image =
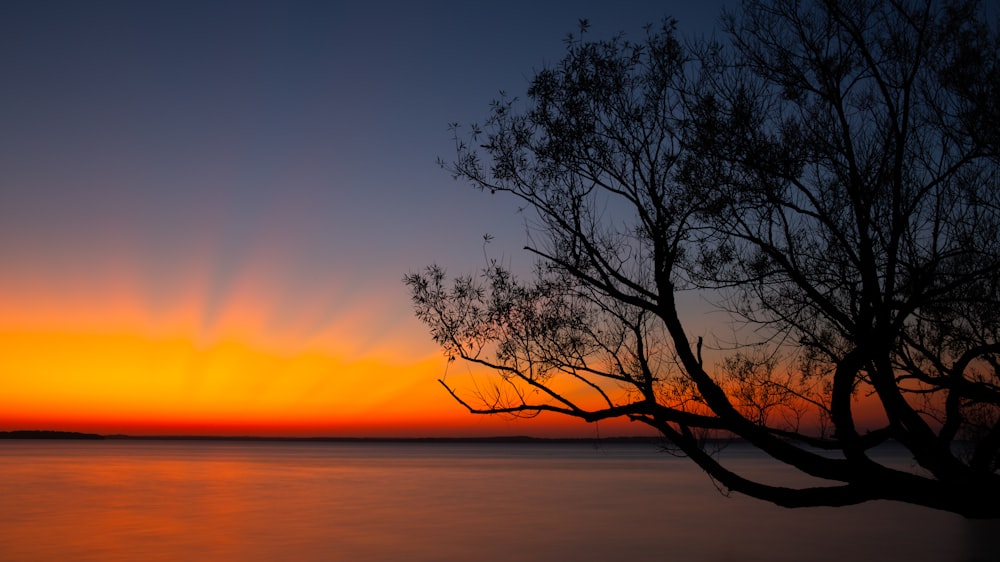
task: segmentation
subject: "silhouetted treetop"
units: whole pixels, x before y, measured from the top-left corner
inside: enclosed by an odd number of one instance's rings
[[[529,251],[538,259],[532,280],[522,280],[500,262],[490,260],[481,274],[450,279],[438,265],[406,276],[416,313],[448,356],[479,365],[494,376],[474,393],[444,385],[472,413],[528,415],[549,411],[594,421],[620,416],[651,426],[726,488],[786,506],[843,505],[888,498],[976,517],[1000,517],[1000,173],[1000,25],[986,21],[983,4],[974,1],[748,0],[722,18],[725,41],[682,42],[673,19],[648,27],[639,42],[621,35],[601,40],[571,35],[562,61],[535,74],[523,99],[500,96],[482,126],[455,127],[456,156],[443,167],[476,188],[517,198],[529,213]],[[828,483],[797,488],[766,485],[730,471],[705,436],[736,435],[774,458]],[[732,322],[726,340],[706,341],[701,316],[684,315],[680,301],[705,297]],[[919,471],[881,465],[871,450],[891,439],[911,452]]]

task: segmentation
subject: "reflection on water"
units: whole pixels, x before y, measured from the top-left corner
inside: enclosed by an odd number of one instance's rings
[[[538,560],[637,560],[726,561],[872,560],[945,561],[962,559],[964,520],[947,514],[886,502],[841,509],[786,510],[742,497],[723,497],[691,463],[640,445],[490,444],[389,444],[114,441],[0,441],[0,561],[25,562],[58,560],[147,562],[185,560],[239,561]],[[757,457],[736,452],[733,463],[759,473],[774,470]]]

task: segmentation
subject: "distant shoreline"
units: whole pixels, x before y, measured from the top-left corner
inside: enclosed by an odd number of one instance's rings
[[[541,443],[545,444],[562,443],[640,443],[657,444],[663,440],[655,436],[555,438],[520,436],[462,437],[291,437],[269,436],[207,436],[185,435],[160,435],[150,436],[117,434],[105,435],[65,431],[35,430],[17,430],[13,431],[0,432],[0,439],[74,440],[133,440],[156,441],[224,441],[247,442],[318,442],[341,443],[469,443],[482,444]]]
[[[84,440],[96,440],[105,439],[105,436],[95,434],[65,431],[37,430],[16,430],[14,431],[0,432],[0,439],[61,439]]]

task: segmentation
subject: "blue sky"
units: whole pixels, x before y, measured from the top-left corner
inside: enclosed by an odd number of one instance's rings
[[[115,1],[65,2],[9,0],[0,4],[0,308],[10,330],[136,330],[150,338],[178,332],[206,344],[220,338],[227,325],[253,345],[291,348],[334,323],[360,341],[355,354],[375,353],[384,338],[417,357],[436,351],[423,327],[413,318],[401,276],[436,261],[459,274],[482,266],[482,234],[494,234],[493,251],[523,261],[524,225],[512,201],[479,193],[451,179],[434,161],[453,154],[448,123],[481,121],[499,90],[522,94],[533,71],[562,58],[563,38],[587,17],[595,39],[621,31],[639,37],[644,24],[676,16],[682,33],[710,32],[718,18],[720,2],[507,2]],[[262,312],[227,320],[243,302],[256,302]],[[0,379],[19,375],[0,360]],[[123,298],[142,310],[118,313]]]

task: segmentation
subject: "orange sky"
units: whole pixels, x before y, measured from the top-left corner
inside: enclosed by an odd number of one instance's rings
[[[446,372],[446,361],[407,309],[397,310],[376,296],[340,300],[322,320],[309,312],[322,294],[298,295],[302,304],[281,303],[262,275],[242,276],[221,291],[216,303],[210,296],[211,272],[193,270],[170,296],[148,297],[124,262],[107,268],[108,273],[99,283],[74,285],[60,291],[50,277],[0,291],[0,429],[61,429],[103,433],[154,434],[334,436],[443,436],[516,434],[590,436],[602,431],[618,434],[644,433],[644,428],[612,423],[597,427],[553,416],[528,421],[470,415],[435,382]],[[450,366],[452,381],[474,374],[464,365]],[[336,302],[337,289],[328,289]]]
[[[119,433],[331,435],[632,435],[643,429],[627,423],[592,426],[552,416],[517,422],[469,415],[436,383],[446,365],[424,326],[414,319],[402,276],[437,261],[455,275],[474,272],[483,265],[483,233],[492,235],[491,255],[528,272],[532,258],[524,253],[526,214],[518,212],[516,201],[477,192],[453,180],[434,163],[455,153],[449,122],[481,123],[498,91],[524,92],[530,73],[563,57],[565,35],[588,17],[591,37],[641,36],[645,25],[673,15],[691,35],[714,29],[723,0],[692,3],[641,0],[623,10],[617,3],[543,2],[505,8],[460,1],[435,11],[422,3],[256,2],[137,2],[0,3],[0,70],[5,78],[0,99],[0,429],[56,429]],[[452,364],[449,381],[476,374]]]
[[[109,434],[336,436],[467,436],[518,435],[582,437],[649,434],[649,428],[623,421],[588,424],[554,415],[525,420],[470,415],[435,381],[446,374],[450,384],[468,393],[486,374],[460,362],[449,365],[410,312],[383,305],[388,300],[373,297],[336,304],[324,323],[309,318],[308,307],[291,307],[293,321],[274,324],[275,298],[262,286],[235,285],[222,292],[222,304],[212,304],[206,294],[206,283],[185,283],[179,297],[161,302],[143,300],[141,288],[126,282],[136,277],[119,270],[119,276],[85,292],[55,291],[40,282],[34,291],[25,286],[0,290],[0,430],[25,429],[71,430]],[[314,302],[320,295],[299,295],[304,303]],[[861,410],[863,426],[872,409]]]
[[[27,263],[0,275],[0,430],[31,429],[70,430],[111,434],[335,436],[471,436],[516,435],[584,437],[649,434],[649,428],[624,421],[610,421],[595,425],[553,415],[521,420],[471,415],[436,382],[443,376],[467,396],[487,374],[460,362],[449,365],[409,307],[407,290],[390,266],[378,276],[359,280],[336,270],[313,281],[300,278],[310,268],[261,244],[225,268],[213,257],[218,240],[206,234],[168,276],[156,277],[148,255],[133,244],[106,245],[81,268],[59,271],[74,260],[53,253],[48,260]],[[688,326],[711,340],[709,328],[696,300],[687,299],[682,313],[694,320]]]

